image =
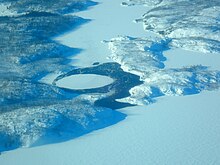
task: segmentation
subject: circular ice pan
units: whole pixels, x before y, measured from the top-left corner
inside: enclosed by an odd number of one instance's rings
[[[73,75],[66,77],[65,77],[57,81],[56,84],[59,87],[71,89],[78,90],[85,89],[89,89],[102,87],[110,84],[113,83],[114,80],[111,78],[110,77],[93,74],[75,74],[77,75]]]

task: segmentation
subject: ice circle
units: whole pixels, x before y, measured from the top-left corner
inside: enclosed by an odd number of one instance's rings
[[[98,88],[113,83],[114,80],[111,78],[110,77],[93,74],[79,74],[75,75],[72,75],[59,80],[56,83],[57,86],[59,87],[71,89],[78,90],[83,89],[87,89]]]

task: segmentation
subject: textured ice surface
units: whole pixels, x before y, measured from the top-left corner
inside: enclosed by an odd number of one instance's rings
[[[17,12],[10,9],[9,10],[10,3],[1,3],[0,6],[0,16],[10,16],[17,15]]]
[[[23,13],[36,11],[39,12],[60,13],[67,13],[77,11],[88,8],[90,6],[96,4],[96,3],[91,1],[85,0],[65,0],[59,1],[61,0],[55,0],[51,1],[45,0],[41,1],[37,0],[14,0],[3,0],[5,1],[0,1],[0,3],[5,4],[7,5],[7,9],[10,10],[16,11],[18,13]]]
[[[192,0],[173,0],[175,1],[167,0],[154,1],[148,0],[131,0],[127,3],[122,3],[125,5],[146,5],[150,8],[146,9],[147,12],[141,18],[136,20],[136,22],[142,22],[145,30],[152,31],[163,37],[172,39],[171,43],[173,47],[184,48],[182,49],[191,50],[205,52],[219,52],[220,50],[220,13],[220,2],[217,0],[208,1]]]
[[[199,65],[197,66],[191,66],[183,68],[166,68],[163,62],[167,59],[163,56],[163,52],[169,49],[170,40],[165,40],[157,41],[140,38],[124,37],[119,37],[115,38],[108,42],[110,48],[112,52],[110,58],[117,62],[121,65],[122,69],[128,72],[139,75],[141,79],[144,83],[131,89],[130,92],[131,96],[122,99],[118,99],[118,101],[126,102],[132,104],[148,104],[152,102],[154,98],[164,95],[185,95],[194,94],[198,93],[203,90],[211,90],[219,88],[220,84],[220,71],[210,71],[207,67]]]
[[[122,2],[123,7],[124,6],[128,6],[139,5],[151,6],[160,4],[163,0],[128,0],[124,2]]]

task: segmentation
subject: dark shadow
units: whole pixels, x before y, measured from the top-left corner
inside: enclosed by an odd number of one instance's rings
[[[105,109],[105,110],[96,113],[94,117],[91,117],[88,122],[89,122],[88,126],[84,127],[80,124],[68,118],[64,118],[62,124],[54,129],[50,130],[48,130],[46,134],[33,144],[29,147],[34,147],[47,144],[59,143],[67,141],[84,135],[96,130],[102,129],[104,128],[118,123],[125,119],[127,115],[117,111],[109,109]],[[95,122],[92,120],[96,120]]]

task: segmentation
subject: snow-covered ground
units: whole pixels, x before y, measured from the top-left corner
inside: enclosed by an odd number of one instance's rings
[[[39,165],[72,165],[110,165],[114,164],[127,165],[142,165],[146,164],[153,165],[157,164],[180,165],[196,164],[201,165],[211,164],[216,165],[220,164],[220,145],[219,141],[220,137],[220,113],[219,109],[220,105],[219,98],[220,94],[220,90],[210,91],[204,91],[196,95],[178,96],[165,96],[157,98],[155,103],[145,106],[137,106],[121,109],[119,111],[128,115],[126,119],[113,126],[98,130],[78,138],[64,142],[30,148],[23,148],[7,152],[0,155],[0,165],[22,165],[26,164]],[[77,13],[84,18],[92,19],[92,21],[84,25],[77,30],[57,38],[62,43],[73,47],[84,48],[83,52],[79,54],[75,57],[74,65],[81,67],[91,66],[95,62],[102,63],[113,60],[105,58],[111,56],[111,52],[107,49],[107,44],[101,43],[102,40],[110,40],[118,35],[138,37],[144,37],[152,35],[144,31],[141,25],[131,22],[146,12],[146,8],[142,6],[132,6],[128,8],[120,6],[121,1],[115,0],[98,1],[101,3],[89,10]],[[213,70],[220,70],[220,66],[219,62],[220,54],[211,54],[197,53],[179,49],[166,50],[163,55],[168,59],[164,62],[165,68],[179,68],[190,65],[195,65],[199,64],[208,66]],[[83,87],[90,85],[84,82]],[[97,82],[93,87],[100,86]],[[72,80],[67,80],[69,85]]]
[[[18,14],[16,12],[9,9],[7,8],[11,5],[7,3],[3,3],[5,4],[0,4],[0,16],[12,16]]]
[[[212,164],[217,165],[220,163],[219,153],[220,151],[220,146],[219,142],[220,136],[219,132],[220,128],[219,117],[220,117],[219,104],[220,91],[204,92],[198,95],[179,97],[166,97],[160,98],[156,104],[152,104],[148,106],[136,107],[122,109],[121,112],[128,114],[128,117],[123,121],[113,126],[99,130],[77,139],[62,143],[32,148],[20,149],[2,154],[0,158],[1,165],[21,165],[25,164],[40,165],[46,165],[50,164],[57,165],[67,165],[71,164],[88,165],[111,165],[113,164],[128,165],[138,164],[136,165],[150,164],[189,165],[193,164],[200,165]]]

